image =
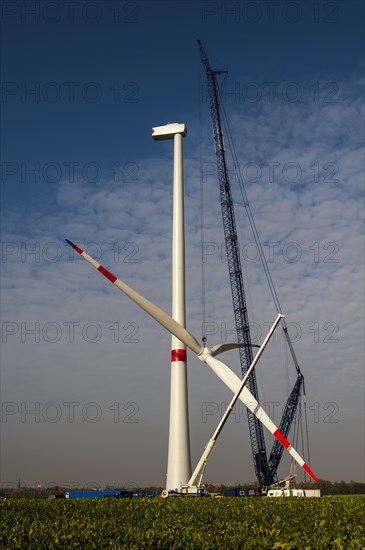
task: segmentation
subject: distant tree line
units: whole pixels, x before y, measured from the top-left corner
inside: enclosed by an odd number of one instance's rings
[[[7,488],[0,488],[0,498],[6,498],[15,499],[24,498],[35,499],[62,498],[71,489],[59,486],[49,487],[45,488],[41,487],[36,488],[24,486],[19,483],[17,487]],[[365,494],[365,482],[357,482],[352,480],[348,482],[342,481],[332,481],[320,479],[318,485],[321,489],[322,496],[331,495],[348,495]],[[224,494],[224,490],[230,485],[207,483],[206,488],[211,493]],[[149,487],[133,488],[134,492],[142,493],[144,491],[149,494],[155,491],[156,495],[160,495],[163,489],[162,487],[154,486],[147,486]],[[257,482],[249,484],[235,484],[234,487],[241,489],[254,489],[258,490]],[[316,487],[312,484],[303,482],[298,482],[295,487],[302,488],[311,488]],[[84,489],[83,486],[72,490]],[[117,489],[116,487],[105,487],[111,489]],[[125,490],[125,486],[118,489]]]
[[[365,494],[365,482],[357,482],[352,480],[348,482],[342,481],[336,481],[332,482],[327,480],[319,479],[319,486],[321,490],[322,495],[342,495],[347,494],[352,495],[361,494]],[[298,488],[304,488],[307,486],[303,483],[297,483]]]

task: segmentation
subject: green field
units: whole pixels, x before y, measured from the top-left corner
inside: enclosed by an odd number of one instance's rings
[[[365,549],[364,519],[365,515],[365,497],[293,498],[275,499],[263,498],[187,499],[162,499],[50,500],[4,500],[0,502],[0,548],[37,549],[142,549],[146,548],[161,549],[279,549]]]

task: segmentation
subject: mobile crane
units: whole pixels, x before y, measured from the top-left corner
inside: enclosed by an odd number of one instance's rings
[[[211,69],[207,55],[200,40],[198,40],[201,59],[206,76],[213,131],[213,137],[216,156],[224,234],[236,330],[238,343],[245,345],[239,348],[239,352],[242,376],[244,376],[253,360],[251,340],[245,295],[234,209],[226,159],[222,127],[220,102],[216,75],[228,73],[225,71],[215,71]],[[251,412],[247,411],[249,431],[255,472],[259,484],[264,492],[277,481],[277,472],[282,456],[284,448],[279,442],[275,441],[268,460],[262,425]],[[302,392],[305,397],[304,378],[299,366],[288,331],[285,319],[281,320],[283,332],[293,359],[297,374],[296,382],[286,404],[280,424],[280,431],[287,437],[293,422]],[[278,312],[282,311],[278,299],[248,202],[247,196],[242,185],[248,217],[250,221],[273,298]],[[254,397],[258,400],[258,392],[255,372],[253,371],[248,381],[248,386]],[[236,174],[240,177],[239,171],[236,164]]]

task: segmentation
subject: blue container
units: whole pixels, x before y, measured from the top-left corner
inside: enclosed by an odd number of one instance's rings
[[[81,490],[79,491],[71,491],[66,494],[66,498],[74,499],[77,498],[85,498],[89,499],[104,498],[120,498],[120,490]]]
[[[237,495],[237,491],[235,487],[226,487],[224,490],[224,496],[227,497],[235,497]]]

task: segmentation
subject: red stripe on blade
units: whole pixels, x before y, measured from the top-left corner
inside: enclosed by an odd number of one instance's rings
[[[81,255],[83,254],[83,250],[76,245],[74,245],[74,249]]]
[[[314,473],[311,470],[307,464],[305,464],[304,463],[303,468],[316,483],[318,483],[318,480]]]
[[[107,270],[106,270],[101,264],[98,269],[103,275],[113,283],[117,280],[117,276],[116,278],[112,273]]]
[[[180,361],[186,362],[186,350],[184,349],[176,349],[171,351],[171,362]]]
[[[278,428],[273,434],[284,447],[284,448],[288,449],[290,447],[290,443],[289,442],[279,430]]]

